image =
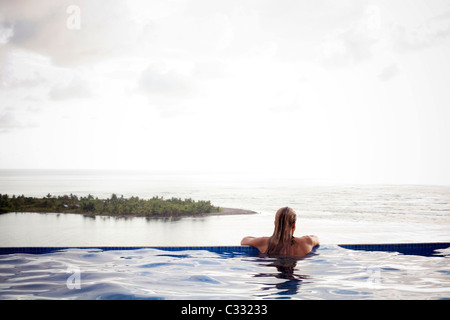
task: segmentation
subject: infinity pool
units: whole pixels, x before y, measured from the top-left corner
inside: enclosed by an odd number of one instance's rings
[[[450,259],[449,245],[436,247],[425,255],[412,252],[401,253],[397,250],[375,251],[360,247],[347,248],[336,245],[322,245],[304,259],[288,259],[261,257],[250,247],[169,248],[0,248],[0,299],[182,299],[218,299],[222,300],[277,299],[450,299]]]

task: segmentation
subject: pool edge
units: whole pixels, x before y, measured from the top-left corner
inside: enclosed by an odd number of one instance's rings
[[[227,246],[222,246],[89,246],[43,247],[0,247],[0,255],[17,253],[40,254],[49,253],[64,250],[75,249],[108,251],[115,250],[128,250],[153,249],[167,251],[205,250],[217,253],[244,254],[251,254],[249,255],[259,254],[259,250],[250,246]],[[392,243],[370,244],[344,244],[322,245],[320,247],[335,246],[351,250],[376,251],[398,252],[404,254],[413,254],[431,256],[436,255],[435,251],[450,248],[450,242],[430,242],[428,243]]]

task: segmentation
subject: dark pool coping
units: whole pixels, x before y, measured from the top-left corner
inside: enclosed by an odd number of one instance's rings
[[[338,246],[346,249],[355,250],[374,251],[397,252],[402,254],[411,255],[432,256],[436,256],[440,254],[436,250],[446,249],[450,247],[450,243],[446,242],[434,242],[432,243],[397,243],[375,244],[339,244]]]
[[[20,253],[33,254],[42,254],[49,253],[71,249],[98,250],[106,251],[115,250],[125,250],[154,249],[168,251],[204,250],[219,253],[258,255],[259,251],[255,248],[248,246],[122,246],[76,246],[72,247],[0,247],[0,255]],[[439,250],[450,248],[450,242],[434,242],[432,243],[395,243],[373,244],[343,244],[331,245],[351,250],[377,251],[396,252],[408,255],[435,256],[439,256]],[[322,245],[326,247],[330,245]]]
[[[125,247],[117,246],[75,246],[71,247],[0,247],[0,254],[12,254],[17,253],[38,254],[42,254],[72,249],[95,250],[107,251],[116,250],[128,250],[151,249],[170,251],[202,250],[210,251],[218,253],[233,253],[254,254],[258,254],[259,250],[249,246],[123,246]]]

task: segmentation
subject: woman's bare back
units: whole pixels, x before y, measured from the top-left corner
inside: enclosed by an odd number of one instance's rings
[[[314,247],[319,244],[319,240],[317,236],[313,235],[307,235],[297,238],[293,238],[294,242],[291,248],[292,251],[290,255],[295,256],[302,257],[306,255],[311,252]],[[241,241],[241,245],[248,245],[256,248],[262,253],[266,253],[268,246],[269,241],[269,237],[246,237]]]

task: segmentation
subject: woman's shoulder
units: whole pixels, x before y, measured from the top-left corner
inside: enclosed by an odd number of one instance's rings
[[[241,244],[242,245],[251,245],[253,246],[263,244],[268,242],[269,238],[270,237],[254,237],[250,236],[242,239]]]
[[[254,243],[257,244],[267,244],[270,238],[271,237],[257,237],[253,239]]]
[[[243,245],[249,245],[255,247],[261,251],[261,252],[265,252],[266,251],[268,246],[268,242],[270,237],[245,237],[241,243]]]
[[[316,246],[319,242],[318,237],[314,235],[304,235],[304,236],[296,238],[294,238],[296,243],[300,245]]]
[[[305,235],[306,236],[299,237],[295,237],[294,240],[294,251],[296,256],[304,256],[308,254],[312,249],[315,245],[316,243],[315,239],[311,236]]]
[[[310,236],[306,235],[300,237],[296,237],[294,238],[296,242],[305,243],[313,242],[312,241],[312,240]]]

